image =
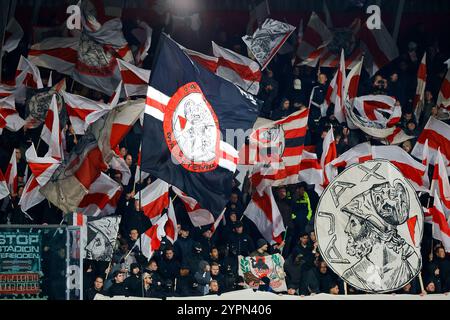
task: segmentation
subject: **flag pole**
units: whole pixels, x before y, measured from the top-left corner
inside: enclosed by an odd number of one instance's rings
[[[286,228],[283,238],[283,242],[285,242],[286,237],[288,228]],[[281,256],[282,255],[284,247],[286,246],[286,242],[281,249],[280,252]]]
[[[344,294],[347,295],[348,295],[347,281],[346,283],[344,280]]]
[[[422,273],[420,271],[419,276],[419,281],[421,289],[421,293],[426,293],[426,291],[425,291],[422,277]]]

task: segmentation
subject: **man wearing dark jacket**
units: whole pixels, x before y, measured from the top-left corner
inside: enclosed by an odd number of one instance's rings
[[[124,280],[125,287],[129,288],[128,289],[129,295],[134,296],[142,296],[142,281],[140,269],[139,265],[136,263],[132,263],[130,267],[130,276]]]
[[[182,264],[180,268],[179,274],[176,279],[176,285],[175,292],[176,296],[184,297],[189,296],[195,295],[196,293],[194,290],[194,286],[195,280],[193,276],[190,271],[189,265],[187,264]]]
[[[208,294],[209,292],[209,284],[211,280],[210,270],[210,266],[209,265],[206,261],[203,260],[199,262],[198,270],[194,275],[195,281],[197,284],[197,293],[202,296]]]
[[[219,264],[218,264],[214,262],[211,265],[211,271],[210,269],[211,279],[217,281],[219,288],[219,294],[226,292],[225,279],[224,275],[220,273],[220,269]]]
[[[129,296],[129,292],[124,282],[125,275],[126,274],[120,271],[115,271],[113,277],[113,283],[109,289],[108,290],[108,295],[111,296]]]
[[[236,222],[233,234],[231,235],[229,241],[230,250],[235,251],[237,255],[247,256],[256,249],[255,248],[253,241],[250,236],[243,232],[243,225],[241,221]]]
[[[169,280],[173,282],[179,273],[180,265],[180,264],[174,257],[174,253],[172,248],[167,248],[165,251],[164,257],[160,263],[159,270],[160,273],[162,277],[163,277],[165,281]]]
[[[191,271],[194,276],[196,272],[199,271],[199,263],[203,260],[203,254],[202,250],[203,250],[201,245],[199,242],[195,242],[191,253],[189,257],[187,259],[187,263],[189,266]]]
[[[102,277],[96,277],[95,281],[94,282],[94,286],[89,288],[86,292],[86,296],[85,300],[94,300],[95,296],[97,293],[100,294],[105,295],[105,293],[103,289],[103,285],[104,281]]]
[[[175,256],[178,260],[182,264],[187,262],[187,259],[190,255],[192,253],[194,241],[191,239],[190,234],[190,227],[187,225],[181,225],[180,235],[174,244],[174,248]]]

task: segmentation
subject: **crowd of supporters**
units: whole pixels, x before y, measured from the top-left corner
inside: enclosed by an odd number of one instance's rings
[[[150,260],[146,259],[134,244],[151,225],[149,220],[140,210],[135,195],[155,179],[151,176],[142,183],[135,183],[134,178],[142,128],[138,122],[120,145],[120,153],[131,170],[131,179],[124,189],[115,213],[122,216],[117,244],[111,262],[84,260],[84,286],[86,299],[93,299],[96,293],[114,296],[118,295],[160,298],[172,296],[185,296],[219,294],[244,288],[243,280],[238,274],[238,255],[251,256],[281,253],[285,260],[284,267],[287,285],[287,294],[306,295],[321,293],[344,294],[344,283],[329,267],[320,254],[314,228],[314,214],[320,197],[307,181],[272,189],[287,230],[282,243],[273,245],[264,240],[253,223],[243,213],[251,198],[251,188],[247,178],[242,182],[235,180],[223,223],[213,233],[208,226],[199,228],[192,225],[180,200],[174,201],[178,223],[178,239],[173,244],[164,238],[159,249]],[[301,108],[310,108],[307,134],[305,143],[320,159],[325,133],[333,127],[338,156],[361,142],[370,141],[375,145],[380,143],[358,130],[351,130],[346,126],[337,122],[330,106],[326,117],[322,117],[318,107],[323,101],[335,69],[292,66],[290,56],[278,55],[264,72],[257,98],[263,101],[260,116],[275,120],[281,119]],[[402,48],[402,55],[371,78],[363,72],[358,94],[385,94],[395,97],[402,107],[402,116],[399,126],[407,134],[417,138],[429,118],[438,116],[436,98],[447,69],[444,63],[445,58],[432,36],[419,39],[412,35],[407,48]],[[0,224],[64,224],[62,212],[46,200],[23,214],[18,203],[25,183],[23,179],[27,165],[23,154],[33,141],[37,145],[41,128],[10,132],[5,129],[0,137],[0,162],[3,172],[15,147],[18,167],[19,185],[18,192],[0,201]],[[450,291],[450,260],[441,244],[431,238],[431,227],[426,225],[422,242],[423,269],[421,274],[425,293],[442,293]],[[415,117],[412,106],[417,80],[417,71],[423,52],[427,53],[428,75],[424,106],[418,121]],[[70,91],[98,101],[109,101],[108,97],[75,83]],[[80,140],[68,122],[65,135],[68,153]],[[423,294],[418,276],[397,293]],[[410,154],[416,139],[412,139],[402,143],[401,147]],[[245,50],[240,43],[222,43],[243,54]],[[121,183],[121,174],[110,169],[108,173],[116,182]],[[7,62],[4,66],[4,74],[10,74],[17,66]],[[25,106],[16,105],[20,115],[25,118]],[[348,294],[362,293],[348,285]],[[271,290],[267,284],[260,283],[260,290]],[[43,80],[48,78],[48,70],[42,70]],[[37,147],[39,154],[47,147],[43,144]],[[428,199],[425,195],[420,198],[425,207]],[[54,73],[54,83],[63,77]]]

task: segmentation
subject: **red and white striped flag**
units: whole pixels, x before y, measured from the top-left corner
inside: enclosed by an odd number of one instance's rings
[[[211,235],[214,234],[214,233],[217,229],[219,225],[219,223],[223,220],[224,216],[224,215],[226,208],[224,208],[224,210],[222,212],[218,217],[211,227],[210,229],[211,233]],[[225,224],[225,221],[224,222]]]
[[[114,154],[109,163],[111,169],[113,169],[121,173],[121,183],[125,186],[127,186],[131,177],[131,173],[130,169],[123,158],[118,156]]]
[[[25,152],[25,156],[31,171],[34,177],[40,186],[44,186],[50,179],[59,166],[61,162],[53,157],[47,155],[44,157],[38,157],[33,143]]]
[[[172,189],[175,193],[180,199],[183,203],[190,219],[192,223],[195,227],[199,227],[211,224],[215,222],[214,217],[211,212],[201,207],[197,200],[189,196],[174,186],[172,186]]]
[[[76,135],[83,135],[89,125],[97,120],[107,112],[108,112],[110,108],[107,104],[91,100],[85,97],[61,91],[66,107],[67,113]]]
[[[46,156],[50,156],[58,160],[63,160],[63,153],[61,133],[59,117],[58,108],[55,94],[54,96],[53,94],[51,103],[48,109],[43,128],[42,129],[40,137],[44,142],[48,144],[49,148]]]
[[[27,59],[21,55],[16,72],[16,77],[15,79],[16,83],[16,87],[24,86],[36,89],[42,89],[43,85],[39,70],[34,64]]]
[[[39,192],[40,186],[36,178],[31,174],[24,188],[20,199],[18,204],[23,212],[27,212],[31,208],[43,201],[46,198]]]
[[[344,51],[342,48],[341,52],[339,68],[335,76],[336,78],[335,86],[332,93],[331,98],[331,102],[334,103],[334,115],[339,122],[342,123],[346,121],[344,101],[345,97],[344,96],[346,79],[345,66],[345,62]]]
[[[275,186],[298,183],[298,176],[300,169],[305,136],[306,135],[309,110],[305,109],[294,113],[283,119],[271,122],[253,131],[250,137],[250,142],[251,162],[260,161],[255,166],[251,178],[252,183],[260,193],[268,186]]]
[[[151,27],[149,27],[147,23],[143,21],[139,21],[138,23],[139,29],[136,29],[132,31],[133,35],[135,35],[138,39],[141,38],[137,32],[141,31],[145,34],[141,37],[144,39],[140,42],[142,43],[139,48],[135,56],[136,67],[137,66],[142,66],[144,59],[147,57],[148,53],[149,48],[150,50],[151,45],[152,35],[152,31],[153,31]]]
[[[426,167],[421,163],[415,160],[404,150],[397,146],[372,146],[372,157],[375,159],[379,158],[388,160],[399,169],[405,178],[408,179],[416,191],[428,192],[430,186],[429,179],[427,175],[425,175],[426,171]]]
[[[318,15],[314,12],[312,12],[310,18],[306,27],[304,31],[302,40],[299,45],[297,51],[297,55],[304,64],[314,67],[317,63],[319,59],[326,47],[333,39],[333,35],[328,28],[322,21]]]
[[[19,115],[15,107],[15,100],[13,94],[0,99],[0,135],[5,127],[6,128],[11,131],[16,132],[22,128],[25,122]]]
[[[140,202],[141,210],[143,211],[144,215],[148,217],[153,224],[162,216],[164,209],[169,206],[169,186],[164,180],[158,179],[140,191],[136,193],[135,198],[137,200],[141,198]]]
[[[188,49],[178,44],[181,49],[193,60],[197,62],[212,72],[216,74],[216,73],[218,66],[218,58],[207,55],[193,50]]]
[[[379,29],[374,28],[370,29],[367,27],[367,23],[363,23],[358,33],[361,41],[361,46],[365,54],[365,67],[370,76],[372,76],[380,69],[396,58],[397,58],[399,54],[397,46],[395,41],[390,34],[381,20],[381,28]]]
[[[69,37],[52,37],[45,39],[41,42],[32,45],[28,53],[29,60],[37,66],[46,68],[57,71],[59,73],[71,76],[77,62],[77,58],[80,40],[79,38]]]
[[[145,172],[141,171],[141,145],[140,145],[138,154],[136,167],[135,176],[135,180],[134,178],[135,183],[140,183],[148,177],[150,176],[150,174]]]
[[[449,68],[444,79],[443,80],[438,96],[437,100],[437,104],[438,108],[443,109],[444,109],[448,112],[450,112],[450,70]]]
[[[309,152],[303,149],[301,162],[300,164],[299,181],[303,181],[310,184],[318,185],[322,183],[323,179],[323,171],[319,161],[317,157],[317,154]]]
[[[331,162],[331,165],[337,168],[345,168],[353,164],[361,163],[368,160],[372,160],[372,152],[370,143],[366,142],[357,145],[349,150],[345,152]]]
[[[87,222],[88,218],[87,216],[81,213],[73,213],[72,216],[72,225],[74,226],[85,227],[87,226]]]
[[[4,98],[9,96],[14,95],[16,89],[15,88],[15,87],[0,83],[0,98]]]
[[[91,184],[89,191],[79,203],[77,212],[87,216],[91,216],[96,217],[109,215],[114,213],[123,188],[115,181],[102,172],[99,177]]]
[[[260,80],[261,82],[261,72],[258,63],[246,57],[234,52],[233,51],[222,47],[213,42],[212,41],[213,55],[218,58],[218,66],[216,72],[217,75],[239,86],[248,92],[254,95],[258,95]]]
[[[167,215],[168,219],[165,225],[165,230],[166,236],[172,244],[174,244],[178,237],[178,230],[177,221],[173,204],[171,199],[169,199],[169,206],[167,211]]]
[[[337,169],[331,165],[332,161],[337,158],[336,144],[333,132],[333,126],[327,133],[324,139],[323,144],[323,150],[320,163],[323,170],[323,179],[322,188],[325,188],[334,178],[337,174]]]
[[[1,170],[0,171],[0,200],[8,196],[9,196],[9,191],[8,186],[6,182],[6,180]]]
[[[432,181],[430,189],[430,194],[434,194],[437,193],[442,202],[446,216],[450,215],[450,185],[443,157],[441,153],[439,147],[437,153],[435,157],[434,167]]]
[[[432,235],[434,239],[441,241],[443,245],[446,252],[450,252],[450,224],[444,211],[439,197],[439,194],[435,192],[434,195],[434,203],[433,207],[429,208],[429,210],[432,216]]]
[[[393,145],[397,145],[402,143],[405,141],[416,138],[414,136],[410,136],[405,133],[401,127],[396,127],[392,134],[388,135],[385,139],[380,141],[384,144]]]
[[[18,182],[17,159],[16,158],[16,149],[13,149],[12,155],[11,157],[5,173],[5,179],[9,190],[11,194],[17,194]]]
[[[16,49],[22,38],[24,34],[23,30],[20,25],[13,16],[6,26],[5,35],[3,46],[0,51],[10,52]]]
[[[385,95],[366,95],[364,96],[356,97],[353,102],[353,106],[358,112],[360,116],[374,122],[387,125],[388,119],[391,120],[390,117],[394,112],[396,99],[392,97]],[[395,120],[400,119],[397,112],[395,116]]]
[[[251,200],[243,214],[254,223],[265,240],[272,244],[282,242],[281,234],[286,231],[281,214],[272,193],[271,186],[265,188],[261,196],[258,192],[253,192]]]
[[[363,57],[350,71],[346,78],[345,85],[344,94],[344,98],[347,99],[353,99],[353,98],[357,97],[358,88],[359,84],[360,78],[363,62]]]
[[[151,71],[149,70],[142,69],[120,59],[117,59],[121,76],[124,86],[126,96],[128,97],[140,95],[146,95]]]
[[[428,146],[430,151],[430,155],[429,159],[430,163],[435,163],[435,158],[438,148],[441,150],[448,173],[450,172],[449,168],[450,156],[450,126],[442,121],[438,120],[433,117],[430,117],[427,123],[419,136],[415,145],[411,153],[415,157],[420,159],[422,157],[424,144],[427,139],[428,141]]]
[[[168,220],[168,217],[165,213],[161,218],[156,221],[154,225],[142,234],[140,240],[136,241],[136,246],[138,246],[145,257],[150,260],[156,250],[157,251],[160,247],[162,238],[166,236],[165,227]]]
[[[414,97],[413,104],[413,108],[416,118],[417,121],[419,121],[422,112],[424,100],[424,95],[425,91],[427,74],[426,63],[426,53],[424,53],[421,63],[419,66],[417,73],[417,80],[416,93]]]

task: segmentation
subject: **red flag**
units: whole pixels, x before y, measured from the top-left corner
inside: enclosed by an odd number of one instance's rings
[[[436,191],[434,194],[434,203],[433,207],[429,209],[432,216],[432,232],[433,238],[438,240],[442,242],[446,252],[450,252],[450,225],[445,214],[441,203],[439,194]]]
[[[17,194],[18,182],[17,159],[16,161],[16,149],[13,149],[13,152],[5,174],[5,177],[7,185],[11,194]]]
[[[450,185],[444,160],[439,148],[435,157],[434,167],[432,181],[430,191],[431,195],[437,193],[442,202],[445,214],[448,215],[450,214]]]
[[[211,224],[215,222],[214,217],[211,212],[201,207],[197,200],[189,196],[177,188],[172,185],[172,189],[180,199],[183,203],[187,212],[192,223],[195,227],[199,227]]]
[[[141,239],[136,241],[136,245],[141,248],[140,249],[143,255],[149,260],[150,260],[156,250],[160,248],[161,241],[164,236],[166,236],[165,230],[165,226],[168,220],[166,213],[150,228],[141,235]]]
[[[140,206],[141,204],[141,209],[147,217],[151,220],[152,224],[153,224],[162,216],[163,210],[169,206],[169,185],[163,180],[158,179],[140,191],[136,194],[135,199],[139,200],[139,197],[141,197]]]
[[[121,76],[123,82],[126,95],[128,97],[139,95],[146,95],[151,71],[149,70],[142,69],[124,61],[120,59],[117,59]]]
[[[267,187],[260,196],[258,192],[252,193],[252,198],[249,204],[243,214],[249,218],[257,227],[264,239],[270,243],[281,243],[282,240],[281,233],[286,231],[281,214],[276,203],[272,193],[271,187]]]
[[[1,170],[0,171],[0,200],[8,196],[9,195],[9,191],[8,186],[6,182],[6,180]]]
[[[416,117],[416,120],[419,121],[421,113],[422,113],[426,83],[427,72],[426,67],[426,53],[425,53],[419,66],[417,74],[417,80],[416,93],[413,102],[413,109],[415,113]]]

